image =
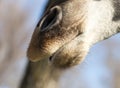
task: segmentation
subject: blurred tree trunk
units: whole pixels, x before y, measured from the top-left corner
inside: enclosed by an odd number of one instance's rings
[[[58,80],[61,74],[61,71],[60,70],[53,67],[48,64],[48,59],[45,59],[41,61],[36,63],[29,62],[29,64],[27,68],[26,74],[22,82],[21,87],[22,88],[58,88]],[[48,3],[47,7],[54,1],[56,0],[50,0]]]

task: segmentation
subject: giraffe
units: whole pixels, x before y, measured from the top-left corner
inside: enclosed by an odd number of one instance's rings
[[[58,0],[50,5],[42,18],[38,23],[34,31],[30,44],[28,48],[27,55],[30,60],[34,62],[37,62],[43,59],[47,59],[49,64],[57,68],[67,68],[80,64],[85,58],[89,51],[90,47],[96,43],[108,38],[115,34],[116,34],[120,32],[120,0]]]

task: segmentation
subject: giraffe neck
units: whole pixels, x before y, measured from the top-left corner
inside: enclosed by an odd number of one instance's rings
[[[93,44],[105,39],[109,38],[110,37],[115,34],[119,33],[120,31],[120,0],[114,0],[114,3],[113,0],[105,0],[93,1],[93,0],[89,3],[88,8],[88,16],[86,22],[85,29],[86,31],[84,35],[86,37],[84,37],[87,42],[91,44],[89,45],[93,45]]]

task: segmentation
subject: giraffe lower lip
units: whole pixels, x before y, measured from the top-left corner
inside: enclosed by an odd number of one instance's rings
[[[49,61],[52,62],[53,61],[53,57],[56,52],[60,50],[60,49],[61,48],[65,45],[67,44],[67,43],[65,44],[59,48],[58,50],[57,48],[57,51],[52,54],[49,58]],[[79,33],[75,36],[77,37],[75,37],[70,41],[68,43],[72,41],[73,40],[80,35]]]

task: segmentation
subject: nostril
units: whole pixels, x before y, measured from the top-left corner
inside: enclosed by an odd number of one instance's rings
[[[52,56],[50,56],[49,59],[49,61],[52,61]]]
[[[49,29],[58,24],[59,24],[60,20],[61,22],[62,16],[62,12],[61,7],[57,6],[56,6],[52,8],[51,8],[47,14],[46,12],[46,14],[43,18],[40,23],[40,31],[46,31],[44,30]],[[37,26],[39,26],[38,24]]]
[[[41,31],[44,31],[44,29],[50,26],[54,23],[56,19],[57,11],[56,10],[52,12],[49,12],[51,13],[47,16],[45,17],[47,18],[45,18],[43,23],[41,27]]]

